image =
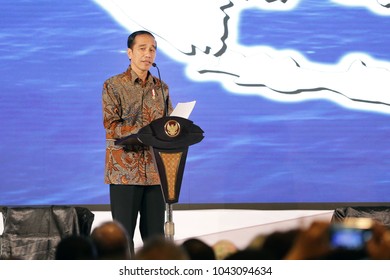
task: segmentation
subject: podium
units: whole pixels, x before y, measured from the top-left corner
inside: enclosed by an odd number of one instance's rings
[[[166,207],[166,218],[164,230],[166,238],[173,240],[174,233],[173,212],[173,204],[178,202],[185,165],[189,146],[199,143],[204,138],[202,129],[191,121],[182,117],[172,116],[166,116],[153,121],[148,125],[140,129],[138,133],[115,141],[115,144],[124,147],[134,145],[143,145],[151,147],[155,162],[160,178],[162,191]]]

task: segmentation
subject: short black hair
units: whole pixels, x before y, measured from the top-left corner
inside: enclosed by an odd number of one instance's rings
[[[133,48],[131,47],[133,47],[136,36],[140,35],[145,34],[152,36],[154,38],[153,34],[148,31],[144,30],[138,30],[140,31],[133,32],[133,33],[129,35],[127,42],[127,47],[131,49]]]

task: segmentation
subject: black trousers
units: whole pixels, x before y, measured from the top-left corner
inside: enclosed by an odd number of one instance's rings
[[[153,236],[164,235],[164,225],[165,203],[160,185],[149,186],[127,185],[118,185],[110,184],[110,195],[111,211],[113,219],[121,223],[127,231],[129,236],[129,243],[132,257],[134,254],[134,236],[138,215],[139,212],[140,216],[139,227],[142,240],[145,241]]]

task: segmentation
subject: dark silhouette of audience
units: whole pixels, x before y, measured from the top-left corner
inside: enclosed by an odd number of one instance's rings
[[[150,239],[145,241],[144,245],[135,253],[135,259],[138,260],[188,260],[190,259],[186,251],[180,246],[176,244],[172,241],[163,237],[154,237]]]
[[[103,260],[122,260],[131,259],[130,250],[127,232],[123,226],[119,222],[115,221],[109,221],[103,223],[99,226],[94,229],[91,234],[91,238],[96,247],[98,255],[98,259]]]
[[[374,222],[371,228],[372,236],[369,240],[367,240],[363,249],[361,250],[356,250],[336,249],[332,247],[330,235],[332,224],[328,222],[320,221],[314,221],[308,228],[301,231],[298,235],[296,240],[284,259],[289,260],[353,260],[361,259],[380,260],[390,260],[390,230],[383,225],[377,222]]]
[[[261,250],[256,250],[248,248],[244,248],[246,249],[239,250],[236,252],[232,254],[227,256],[224,260],[266,260],[273,259],[275,258],[271,257]]]
[[[294,243],[297,236],[300,230],[296,229],[285,231],[277,231],[267,235],[262,236],[262,242],[257,246],[249,246],[242,250],[240,250],[226,258],[230,260],[280,260],[284,258],[291,248]]]
[[[277,231],[272,233],[265,237],[264,243],[260,249],[264,256],[268,256],[268,259],[272,259],[279,260],[284,258],[292,247],[300,231],[299,229],[292,229],[285,231]]]
[[[213,251],[214,249],[215,256],[217,260],[223,260],[234,254],[238,252],[239,250],[233,242],[229,240],[223,239],[216,242],[216,243],[212,245]]]
[[[358,260],[362,259],[377,260],[390,260],[390,230],[381,223],[374,222],[370,228],[371,236],[365,243],[363,249],[356,250],[335,248],[331,243],[330,233],[332,228],[332,223],[323,221],[315,221],[306,228],[291,229],[284,232],[278,231],[264,235],[260,235],[250,242],[246,248],[239,250],[232,241],[223,239],[211,246],[197,238],[190,238],[183,241],[180,246],[172,240],[161,237],[155,237],[145,241],[143,245],[134,255],[133,259],[138,260],[344,260]],[[61,240],[56,251],[56,260],[127,260],[131,259],[127,234],[126,230],[117,221],[110,221],[102,224],[94,229],[90,237],[82,236],[69,236]]]
[[[267,259],[274,260],[361,260],[365,259],[374,260],[390,260],[390,231],[383,223],[374,222],[370,230],[372,233],[372,237],[365,241],[364,247],[359,249],[335,248],[331,243],[330,233],[333,226],[330,222],[320,221],[315,221],[307,228],[301,228],[289,230],[285,232],[274,232],[264,236],[259,236],[259,241],[257,246],[251,245],[244,249],[226,256],[225,260],[263,260]]]
[[[186,251],[188,255],[191,260],[216,260],[215,253],[212,247],[207,244],[199,239],[195,238],[191,238],[186,240],[180,246]]]
[[[93,242],[88,237],[81,235],[71,235],[73,236],[68,236],[62,239],[58,244],[56,249],[55,258],[57,260],[92,260],[97,259],[97,252]]]

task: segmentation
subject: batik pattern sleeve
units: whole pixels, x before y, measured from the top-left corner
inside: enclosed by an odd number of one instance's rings
[[[123,119],[123,107],[122,105],[123,99],[114,86],[111,81],[106,81],[103,86],[102,102],[103,104],[103,121],[104,127],[106,131],[106,139],[118,139],[136,132],[140,129],[139,128],[136,123],[131,124],[128,119]]]

